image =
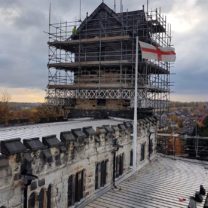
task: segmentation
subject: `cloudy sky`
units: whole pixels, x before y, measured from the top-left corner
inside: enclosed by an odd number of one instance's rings
[[[47,83],[47,64],[48,52],[47,43],[48,37],[45,31],[48,31],[48,16],[49,0],[0,0],[0,90],[7,90],[11,97],[12,101],[40,102],[44,100],[45,90]],[[150,0],[150,8],[157,8],[161,7],[163,12],[167,15],[168,22],[172,23],[173,36],[173,40],[177,53],[177,60],[172,70],[173,74],[171,79],[174,83],[173,92],[171,96],[171,100],[188,101],[208,101],[208,71],[207,67],[208,63],[208,28],[207,24],[208,14],[208,0]],[[52,21],[54,22],[75,20],[79,18],[79,0],[52,0]],[[84,19],[87,10],[90,14],[103,0],[82,0],[82,15]],[[146,0],[123,0],[124,10],[129,10],[141,9]],[[113,8],[113,0],[105,0],[104,2]],[[117,0],[117,9],[119,9],[119,0]]]

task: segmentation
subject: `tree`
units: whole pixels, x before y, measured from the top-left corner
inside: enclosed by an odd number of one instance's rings
[[[207,115],[203,121],[203,124],[205,128],[208,128],[208,117]]]
[[[9,94],[6,90],[5,90],[1,92],[0,97],[0,123],[5,124],[3,125],[8,125],[9,118],[10,114],[10,106],[9,102],[11,98]]]

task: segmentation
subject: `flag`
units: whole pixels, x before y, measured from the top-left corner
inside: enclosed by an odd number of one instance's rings
[[[174,62],[176,60],[176,56],[175,49],[172,47],[158,47],[151,45],[151,44],[139,41],[140,46],[142,55],[143,60],[144,59],[152,59],[160,61],[169,62]]]

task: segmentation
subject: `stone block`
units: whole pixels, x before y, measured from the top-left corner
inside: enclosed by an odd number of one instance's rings
[[[3,168],[7,167],[8,165],[9,167],[9,163],[8,159],[4,158],[0,158],[0,169]]]
[[[4,169],[1,168],[0,171],[0,178],[8,177],[7,176],[7,169],[6,168]]]

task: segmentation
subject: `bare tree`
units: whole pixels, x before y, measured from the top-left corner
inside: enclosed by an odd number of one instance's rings
[[[10,105],[9,103],[11,99],[11,97],[7,91],[5,90],[4,90],[0,92],[0,123],[5,124],[3,125],[8,125],[9,118],[10,112]]]

